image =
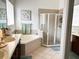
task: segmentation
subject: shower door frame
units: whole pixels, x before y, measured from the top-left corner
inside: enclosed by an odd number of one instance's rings
[[[49,27],[50,25],[47,26],[47,31],[48,29],[47,36],[47,44],[43,44],[42,42],[42,45],[47,47],[54,46],[60,46],[60,44],[56,44],[56,34],[57,36],[56,32],[57,33],[56,29],[57,31],[57,21],[60,20],[56,18],[58,17],[56,16],[61,15],[63,14],[51,13],[42,13],[44,14],[48,14],[48,25],[49,23],[50,18],[49,20],[49,14],[54,14],[55,16],[55,26],[54,31],[55,29],[54,36],[54,41],[51,43],[55,43],[50,45],[49,44],[48,42],[49,38]],[[60,40],[61,42],[61,37]],[[41,25],[41,24],[40,23],[40,25]],[[40,28],[41,28],[41,27],[40,26]],[[43,40],[42,41],[43,43]]]

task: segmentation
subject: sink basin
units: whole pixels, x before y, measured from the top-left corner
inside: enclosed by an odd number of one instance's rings
[[[4,52],[0,51],[0,59],[3,59],[4,57]]]
[[[5,43],[14,41],[15,39],[11,36],[7,36],[3,38],[3,39]]]
[[[0,45],[0,49],[6,47],[8,45],[4,42],[1,42]]]

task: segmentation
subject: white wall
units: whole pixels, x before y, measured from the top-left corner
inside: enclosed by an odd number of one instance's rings
[[[14,5],[15,5],[15,0],[8,0]]]
[[[0,8],[6,8],[6,4],[5,6],[6,3],[1,0],[0,1]]]
[[[38,28],[38,23],[39,25],[38,20],[38,8],[42,8],[45,9],[43,8],[50,9],[57,9],[59,6],[59,1],[57,0],[16,0],[15,6],[16,16],[16,27],[17,29],[21,29],[21,25],[20,27],[21,23],[21,17],[20,13],[21,9],[27,9],[28,11],[28,9],[32,11],[32,17],[33,27],[31,28],[36,29]]]
[[[64,0],[59,0],[59,9],[63,9],[64,7]]]
[[[79,5],[79,0],[75,0],[75,5]]]
[[[79,0],[74,0],[74,6],[75,4],[74,8],[73,19],[73,24],[71,25],[75,26],[79,26],[79,10],[78,12],[79,8]],[[64,0],[60,0],[59,8],[64,8]]]

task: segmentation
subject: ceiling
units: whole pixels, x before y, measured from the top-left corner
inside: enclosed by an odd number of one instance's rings
[[[79,0],[75,0],[75,4],[74,2],[75,5],[79,5]],[[9,0],[13,3],[16,1],[14,0]],[[6,2],[6,0],[3,0],[1,1]]]

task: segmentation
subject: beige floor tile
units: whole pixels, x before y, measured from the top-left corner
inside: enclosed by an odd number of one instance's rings
[[[32,59],[62,59],[60,58],[61,56],[59,51],[54,51],[52,48],[42,47],[32,53]]]

